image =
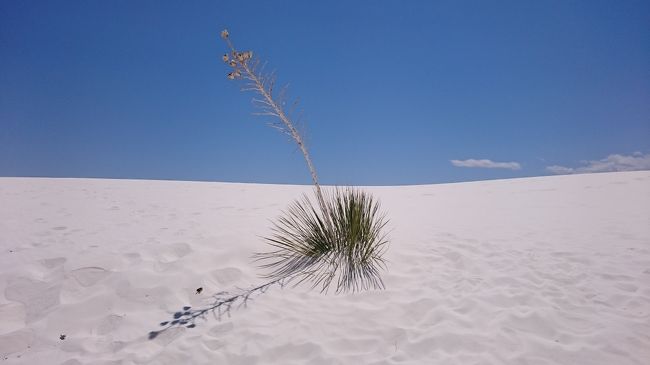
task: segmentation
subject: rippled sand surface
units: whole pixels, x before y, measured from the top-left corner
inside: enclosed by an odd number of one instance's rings
[[[306,288],[272,288],[221,318],[211,315],[192,328],[174,327],[151,339],[147,336],[184,307],[201,308],[210,304],[214,294],[263,283],[249,255],[266,248],[260,237],[269,233],[270,222],[294,199],[312,189],[302,186],[132,180],[0,178],[0,360],[4,364],[520,364],[647,364],[650,357],[650,172],[625,172],[436,185],[366,188],[378,197],[390,220],[390,246],[387,252],[386,290],[342,295],[324,295]]]

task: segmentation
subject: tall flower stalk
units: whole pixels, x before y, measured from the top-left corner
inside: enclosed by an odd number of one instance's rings
[[[224,53],[223,61],[227,63],[233,68],[232,72],[228,74],[228,79],[237,79],[242,78],[248,81],[244,89],[246,91],[252,91],[258,94],[259,97],[252,100],[261,110],[258,115],[272,116],[280,120],[281,124],[272,124],[273,127],[290,136],[298,146],[303,155],[309,170],[316,192],[319,203],[324,208],[324,199],[316,171],[303,138],[299,132],[294,126],[287,114],[273,96],[275,80],[272,76],[266,78],[259,70],[259,60],[253,59],[253,51],[240,52],[236,49],[230,39],[228,30],[221,31],[221,36],[226,42],[230,50],[230,55]]]

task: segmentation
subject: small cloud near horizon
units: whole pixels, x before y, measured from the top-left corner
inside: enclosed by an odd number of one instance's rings
[[[449,160],[453,165],[457,167],[482,168],[496,168],[516,170],[521,170],[521,165],[516,162],[495,162],[488,159],[468,159],[466,160]]]
[[[627,155],[612,154],[601,160],[589,161],[582,161],[583,166],[574,168],[556,165],[546,167],[546,170],[555,174],[574,174],[589,173],[606,172],[629,171],[650,170],[650,154],[643,154],[639,152],[635,152],[634,154],[626,156]]]

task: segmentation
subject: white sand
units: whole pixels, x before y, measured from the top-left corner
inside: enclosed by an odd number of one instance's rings
[[[147,334],[185,305],[197,308],[209,303],[212,293],[262,283],[249,255],[266,247],[259,237],[269,233],[269,221],[309,187],[268,185],[120,180],[0,178],[0,361],[4,364],[563,364],[650,364],[650,172],[627,172],[439,185],[369,188],[381,201],[391,220],[389,270],[384,274],[387,290],[335,296],[299,288],[274,288],[222,320],[197,321],[197,328],[176,327],[149,341]]]

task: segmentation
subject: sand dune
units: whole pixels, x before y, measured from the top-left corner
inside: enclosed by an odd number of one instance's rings
[[[650,354],[650,172],[625,172],[436,185],[366,188],[379,198],[390,219],[389,269],[384,274],[387,290],[342,295],[323,295],[305,288],[271,288],[243,308],[231,310],[231,316],[198,320],[196,328],[174,327],[149,341],[148,334],[184,306],[200,308],[211,303],[211,294],[262,283],[249,255],[266,248],[259,237],[269,233],[270,220],[309,187],[220,183],[84,179],[0,178],[0,360],[7,364],[557,364],[649,364]]]

